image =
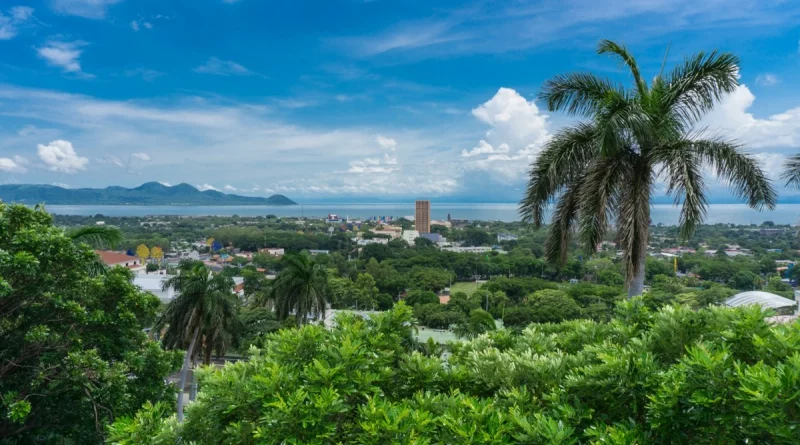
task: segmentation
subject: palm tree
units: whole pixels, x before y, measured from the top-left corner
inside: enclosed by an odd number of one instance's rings
[[[657,75],[650,86],[643,79],[635,59],[623,46],[605,39],[599,44],[598,53],[614,55],[629,69],[633,80],[633,88],[627,88],[610,80],[586,73],[559,75],[546,82],[539,97],[550,111],[562,111],[587,119],[555,135],[545,146],[532,167],[526,192],[519,207],[523,220],[539,228],[551,200],[557,200],[545,248],[547,260],[564,265],[571,230],[577,229],[580,243],[587,251],[594,252],[615,216],[618,240],[624,251],[623,260],[626,270],[626,283],[629,297],[642,293],[650,220],[650,200],[655,182],[663,177],[669,195],[682,206],[679,223],[681,237],[689,237],[707,212],[706,190],[702,172],[703,166],[710,166],[721,180],[729,184],[736,195],[755,208],[774,208],[776,197],[774,189],[754,158],[742,152],[737,143],[719,138],[704,139],[693,129],[704,114],[710,111],[720,98],[737,87],[738,59],[730,53],[699,53],[686,59],[665,76]]]
[[[207,348],[212,348],[214,336],[219,335],[229,325],[236,322],[234,303],[231,297],[233,282],[230,278],[220,274],[214,275],[209,272],[202,263],[186,262],[180,266],[178,274],[165,281],[163,285],[164,290],[171,288],[178,294],[168,305],[157,321],[154,328],[157,332],[167,328],[162,338],[163,345],[169,349],[186,349],[179,385],[178,400],[178,420],[183,422],[183,394],[190,362],[198,351],[195,347],[202,333],[208,344]]]
[[[327,272],[323,266],[317,263],[307,254],[284,256],[281,262],[283,268],[276,278],[268,295],[268,299],[274,302],[276,313],[279,319],[283,320],[294,311],[300,324],[307,323],[309,313],[313,313],[316,318],[321,316],[324,320],[327,300]]]

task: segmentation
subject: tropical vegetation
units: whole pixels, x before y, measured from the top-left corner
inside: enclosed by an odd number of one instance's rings
[[[15,444],[53,443],[74,444],[100,443],[105,436],[107,425],[119,417],[132,415],[146,402],[156,403],[174,400],[174,387],[164,384],[164,378],[179,368],[180,354],[164,351],[156,342],[149,340],[143,329],[152,325],[160,306],[157,298],[140,290],[131,283],[132,273],[122,267],[95,274],[97,258],[89,246],[52,225],[52,217],[42,209],[0,203],[0,442]]]
[[[581,244],[586,251],[595,252],[613,221],[621,250],[629,296],[641,295],[643,289],[649,235],[651,198],[658,177],[666,180],[667,192],[681,208],[679,228],[681,238],[687,239],[702,221],[708,207],[702,169],[707,166],[751,207],[773,209],[776,201],[776,193],[755,158],[744,153],[736,142],[720,138],[707,139],[696,127],[697,123],[726,94],[733,92],[738,85],[738,58],[730,53],[701,52],[687,58],[667,74],[660,72],[650,84],[645,81],[636,60],[624,46],[604,39],[598,46],[598,54],[608,54],[618,59],[630,72],[633,85],[629,88],[589,73],[574,73],[557,76],[545,83],[539,97],[550,111],[562,111],[587,120],[559,132],[546,145],[532,167],[529,183],[520,207],[523,219],[540,228],[550,201],[557,198],[544,254],[552,263],[566,263],[569,238],[573,229],[577,229]]]

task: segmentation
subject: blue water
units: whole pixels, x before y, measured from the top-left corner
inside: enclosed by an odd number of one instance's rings
[[[176,215],[197,216],[212,215],[229,216],[233,215],[248,216],[268,215],[287,216],[324,217],[331,213],[352,218],[366,218],[374,216],[391,216],[395,217],[410,216],[414,215],[414,202],[403,203],[319,204],[309,204],[293,206],[133,206],[81,205],[77,206],[57,205],[47,206],[47,210],[53,214],[72,215],[138,216],[155,215]],[[760,212],[753,210],[742,204],[711,204],[705,222],[707,224],[725,223],[742,224],[759,224],[767,220],[780,224],[794,224],[800,221],[800,204],[779,204],[773,212]],[[431,207],[432,219],[442,220],[447,218],[448,214],[454,219],[514,221],[519,220],[518,207],[516,203],[437,203],[432,200]],[[651,215],[654,224],[676,225],[679,218],[680,208],[667,204],[654,204],[652,208]]]

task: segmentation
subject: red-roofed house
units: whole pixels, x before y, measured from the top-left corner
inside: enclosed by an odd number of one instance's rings
[[[106,266],[111,267],[119,266],[128,268],[135,271],[139,270],[144,268],[139,258],[122,253],[107,251],[95,250],[95,252],[101,259]]]

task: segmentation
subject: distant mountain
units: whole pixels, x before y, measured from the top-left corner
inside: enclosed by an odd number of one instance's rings
[[[49,185],[10,184],[0,186],[0,200],[28,204],[44,203],[54,205],[273,205],[277,206],[290,205],[297,205],[297,203],[282,195],[273,195],[267,198],[259,197],[250,197],[223,193],[214,190],[200,191],[191,185],[183,183],[173,186],[167,186],[157,182],[149,182],[135,188],[112,186],[101,189],[82,188],[78,189],[70,189]]]

